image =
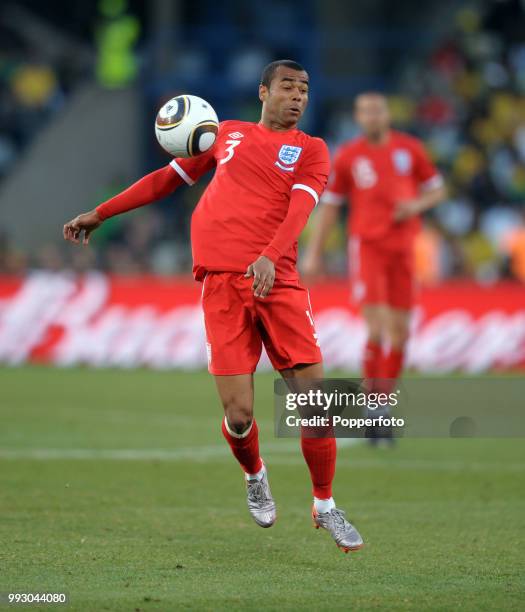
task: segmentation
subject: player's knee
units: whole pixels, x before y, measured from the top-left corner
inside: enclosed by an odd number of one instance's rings
[[[379,318],[369,316],[366,321],[367,327],[368,341],[379,344],[381,343],[383,334],[383,327],[382,323]]]
[[[252,416],[243,415],[243,414],[236,413],[232,416],[226,415],[228,426],[231,430],[237,434],[241,434],[245,432],[249,427],[252,421]]]
[[[368,342],[377,344],[381,344],[383,339],[383,330],[382,326],[379,321],[372,320],[367,322],[367,336]]]
[[[368,342],[376,344],[381,344],[382,342],[382,335],[379,328],[376,329],[370,328],[368,332]]]
[[[409,338],[409,332],[408,327],[403,325],[399,325],[394,327],[391,331],[390,336],[390,342],[393,349],[400,350],[404,350]]]
[[[224,409],[229,428],[230,427],[235,433],[241,434],[249,427],[253,419],[253,409],[251,405],[247,405],[245,402],[239,401],[235,398],[231,398],[223,402]]]

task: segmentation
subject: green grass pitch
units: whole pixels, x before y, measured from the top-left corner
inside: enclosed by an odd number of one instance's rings
[[[258,529],[247,513],[241,474],[220,434],[221,414],[212,379],[207,373],[133,371],[61,370],[26,367],[0,370],[0,591],[67,592],[71,600],[67,607],[34,606],[25,609],[59,609],[79,611],[264,610],[499,610],[524,610],[525,445],[523,440],[401,440],[396,449],[371,449],[361,443],[340,448],[335,487],[336,500],[362,532],[367,545],[358,553],[343,555],[324,532],[313,530],[309,516],[311,500],[309,479],[296,440],[276,440],[273,435],[272,375],[264,374],[256,378],[256,412],[261,432],[262,453],[267,462],[279,520],[270,530]]]

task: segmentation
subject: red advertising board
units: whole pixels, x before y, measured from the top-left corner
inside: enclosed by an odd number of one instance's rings
[[[65,273],[37,272],[23,279],[0,277],[0,363],[15,365],[26,362],[42,362],[65,366],[84,364],[101,367],[205,368],[206,364],[205,338],[200,305],[200,284],[185,278],[166,279],[154,277],[110,277],[96,273],[78,277]],[[412,321],[412,335],[408,351],[408,366],[423,372],[479,372],[491,369],[525,368],[525,286],[512,283],[500,283],[486,287],[466,282],[456,282],[422,290]],[[358,371],[365,334],[363,322],[349,300],[349,290],[344,281],[332,281],[313,287],[310,291],[317,329],[327,367],[351,371]],[[260,368],[269,368],[267,359],[263,357]]]

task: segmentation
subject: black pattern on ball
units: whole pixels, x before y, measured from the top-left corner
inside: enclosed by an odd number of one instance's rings
[[[161,117],[158,113],[156,120],[157,127],[159,130],[166,131],[170,130],[178,126],[188,114],[190,110],[190,100],[185,96],[179,96],[174,98],[177,102],[177,111],[173,114],[168,114],[164,117]],[[166,110],[169,112],[169,106]]]
[[[187,147],[187,151],[190,156],[194,156],[204,152],[200,150],[199,143],[201,136],[206,133],[212,133],[216,136],[218,132],[218,125],[214,122],[204,121],[206,122],[202,122],[195,127],[188,138]]]

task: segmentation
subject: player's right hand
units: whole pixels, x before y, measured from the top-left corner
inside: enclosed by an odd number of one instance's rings
[[[91,233],[101,225],[103,221],[96,210],[94,210],[87,213],[81,214],[76,217],[64,225],[63,230],[63,235],[64,239],[79,244],[81,233],[84,232],[82,244],[86,245],[88,244]]]
[[[270,292],[273,286],[275,279],[275,265],[267,256],[260,256],[256,261],[249,265],[245,274],[245,278],[254,277],[252,287],[255,297],[265,298]]]

